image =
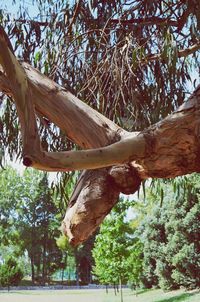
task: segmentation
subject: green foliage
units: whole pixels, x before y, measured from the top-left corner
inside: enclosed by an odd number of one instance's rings
[[[193,288],[200,286],[200,243],[199,239],[200,229],[199,223],[200,215],[199,182],[200,178],[199,175],[194,175],[183,178],[185,179],[180,178],[181,185],[176,182],[176,190],[179,186],[179,196],[175,190],[173,191],[174,184],[168,183],[161,185],[166,189],[167,193],[164,198],[162,207],[156,206],[146,220],[141,228],[143,232],[142,236],[142,240],[144,244],[144,261],[146,281],[153,285],[159,284],[164,289],[176,288],[182,286]],[[157,205],[159,200],[157,197]]]
[[[129,223],[125,221],[127,202],[120,201],[110,214],[105,220],[101,226],[100,231],[96,238],[95,245],[93,252],[93,256],[95,261],[94,272],[100,282],[104,284],[118,284],[120,280],[125,283],[129,281],[136,286],[139,284],[140,276],[142,269],[142,245],[137,238],[134,238],[132,234],[133,230],[130,228]]]
[[[11,252],[16,256],[22,256],[27,250],[31,265],[31,270],[33,283],[37,279],[44,283],[49,277],[59,266],[62,260],[62,254],[56,244],[56,237],[58,237],[60,233],[59,228],[60,222],[60,218],[57,213],[58,212],[54,202],[51,196],[51,192],[48,183],[47,175],[34,170],[26,170],[21,178],[13,169],[9,168],[5,170],[2,170],[0,176],[0,185],[1,189],[0,193],[1,199],[0,233],[1,243],[0,248],[3,253],[2,256],[6,254],[6,251]]]
[[[61,234],[56,240],[56,243],[59,248],[62,252],[62,260],[59,266],[60,269],[62,269],[61,276],[62,283],[64,281],[64,277],[67,273],[67,278],[69,282],[71,278],[71,275],[74,275],[76,270],[74,250],[73,249],[70,245],[68,239],[65,235]],[[57,272],[58,274],[58,271]]]
[[[57,246],[63,251],[67,251],[70,250],[70,247],[68,239],[64,234],[62,234],[57,238],[56,242]]]
[[[140,240],[137,240],[131,247],[129,251],[129,256],[127,259],[127,266],[128,276],[128,280],[131,285],[131,287],[138,288],[136,287],[140,286],[143,272],[143,245]]]
[[[0,265],[0,285],[3,287],[17,286],[19,284],[23,277],[23,272],[21,268],[18,264],[16,260],[12,256],[8,256],[10,257],[7,257],[4,263]]]

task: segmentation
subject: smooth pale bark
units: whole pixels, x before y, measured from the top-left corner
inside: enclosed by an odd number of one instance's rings
[[[199,151],[200,107],[200,88],[197,89],[187,103],[174,113],[162,121],[138,134],[129,134],[79,100],[63,88],[53,82],[25,63],[19,64],[12,53],[7,47],[4,40],[1,36],[1,63],[7,75],[1,74],[0,79],[0,86],[1,90],[14,96],[21,123],[24,146],[25,159],[30,160],[29,164],[36,168],[45,170],[64,171],[76,169],[108,167],[121,164],[120,168],[107,168],[86,172],[82,175],[82,179],[73,195],[63,224],[65,233],[69,236],[72,243],[77,244],[86,239],[95,229],[116,202],[120,191],[132,192],[129,187],[133,186],[133,191],[137,189],[141,180],[150,177],[158,177],[165,178],[200,171]],[[43,151],[40,146],[35,122],[34,107],[40,113],[63,129],[68,137],[83,148],[101,147],[99,149],[84,151],[72,152],[48,153]],[[126,183],[126,174],[131,181]],[[30,142],[33,147],[30,151]]]
[[[52,170],[56,171],[61,170],[88,169],[108,167],[117,164],[121,164],[133,162],[133,164],[138,170],[139,175],[144,179],[150,177],[173,177],[196,171],[198,168],[198,145],[199,109],[199,89],[197,89],[187,103],[187,105],[183,106],[171,115],[162,121],[136,135],[128,135],[115,125],[115,124],[108,120],[106,127],[101,124],[101,129],[104,128],[108,129],[108,123],[115,129],[115,139],[112,134],[112,139],[106,141],[106,145],[110,144],[109,146],[84,151],[52,152],[43,152],[37,156],[37,150],[35,150],[36,155],[33,155],[33,167],[46,170]],[[86,116],[86,112],[88,108],[79,112],[77,105],[72,102],[73,106],[77,108],[73,111],[81,114],[84,112],[85,124],[88,125]],[[23,98],[24,104],[21,109],[20,115],[31,111],[26,109],[26,103]],[[73,140],[82,135],[76,129]],[[52,96],[52,90],[53,82],[49,80],[50,92]],[[12,88],[15,92],[15,100],[18,96],[15,84]],[[84,123],[79,123],[78,119],[75,123],[81,125],[77,128],[84,128]],[[61,96],[60,102],[62,110],[64,101]],[[116,133],[121,132],[121,136],[116,139]],[[118,142],[111,144],[112,140],[121,139]],[[80,101],[80,106],[84,109],[85,104]],[[97,136],[101,137],[97,131],[93,136]],[[58,102],[61,93],[57,92]],[[39,85],[37,82],[41,93],[41,80]],[[56,89],[61,91],[62,96],[62,88]],[[26,121],[27,119],[26,114],[24,114]],[[83,136],[88,136],[85,132]],[[93,109],[95,118],[96,113]],[[99,123],[93,123],[95,126]],[[58,119],[57,113],[55,117]],[[56,108],[53,109],[58,112]],[[70,128],[72,124],[67,127]],[[89,128],[91,133],[91,126]],[[105,119],[102,115],[102,119]]]

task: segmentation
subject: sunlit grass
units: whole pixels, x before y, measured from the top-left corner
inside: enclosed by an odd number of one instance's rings
[[[9,293],[0,291],[0,301],[3,302],[58,302],[56,301],[63,302],[69,301],[72,302],[120,302],[120,295],[115,296],[114,291],[110,288],[108,294],[106,294],[105,290],[88,290],[82,289],[80,290],[46,290],[16,291],[12,291]],[[180,301],[189,302],[200,302],[200,291],[190,291],[186,292],[183,290],[172,291],[168,292],[164,292],[161,290],[156,290],[142,291],[136,296],[134,292],[128,289],[124,289],[124,302],[182,302]]]

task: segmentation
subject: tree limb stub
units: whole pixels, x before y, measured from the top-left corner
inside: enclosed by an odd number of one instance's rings
[[[118,199],[120,191],[113,181],[111,177],[110,178],[107,169],[100,169],[98,170],[90,170],[83,172],[75,189],[70,201],[65,217],[63,221],[62,228],[63,232],[67,235],[71,244],[75,246],[86,240],[97,228],[102,221],[116,203]]]
[[[99,225],[117,202],[119,197],[119,193],[122,192],[128,194],[136,192],[139,188],[141,183],[141,179],[130,165],[122,165],[113,167],[110,169],[107,168],[95,170],[89,170],[82,172],[78,182],[70,200],[62,226],[63,233],[68,236],[70,244],[75,246],[87,240],[90,235],[95,232]]]

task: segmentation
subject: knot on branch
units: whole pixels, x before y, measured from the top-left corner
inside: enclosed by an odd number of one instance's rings
[[[32,166],[33,162],[32,161],[29,157],[25,156],[23,159],[23,166],[24,164],[27,168],[28,167]]]
[[[136,192],[139,188],[141,183],[141,179],[138,174],[136,170],[131,166],[127,164],[126,165],[122,165],[114,166],[110,169],[109,174],[112,178],[115,184],[122,193],[127,194],[131,194]]]

